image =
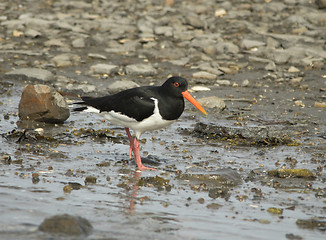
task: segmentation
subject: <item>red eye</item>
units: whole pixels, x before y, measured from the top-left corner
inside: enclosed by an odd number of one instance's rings
[[[174,85],[175,87],[179,87],[179,83],[177,82],[175,82]]]

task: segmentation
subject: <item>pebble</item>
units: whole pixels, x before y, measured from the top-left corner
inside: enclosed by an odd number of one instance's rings
[[[71,54],[63,53],[65,54],[60,54],[52,58],[51,61],[54,62],[57,67],[66,67],[71,66],[79,62],[81,58],[77,55],[75,54]]]
[[[231,84],[232,83],[228,80],[217,80],[216,83],[217,84],[221,86],[230,86]]]
[[[191,91],[199,92],[200,91],[210,91],[211,89],[207,87],[203,86],[195,86],[191,88]]]
[[[193,79],[194,78],[203,79],[215,80],[217,77],[216,75],[205,71],[198,71],[200,72],[196,72],[192,74]]]
[[[36,38],[42,36],[42,33],[36,30],[32,29],[27,29],[24,33],[25,36],[27,37]]]
[[[122,80],[120,81],[116,81],[111,84],[110,84],[108,88],[110,92],[115,93],[119,92],[120,91],[132,88],[138,87],[140,86],[136,83],[132,81],[128,80]]]
[[[155,75],[157,74],[157,70],[150,65],[148,64],[130,64],[132,65],[127,65],[125,69],[126,70],[126,74],[131,75],[135,75],[150,76]]]
[[[61,123],[68,119],[70,115],[70,112],[67,104],[64,98],[53,88],[45,85],[38,84],[36,85],[27,85],[24,89],[18,106],[19,116],[20,120],[32,120],[40,122],[53,123]]]
[[[253,48],[262,47],[260,46],[264,46],[267,44],[264,42],[253,40],[247,39],[243,39],[241,43],[241,47],[246,49],[249,50]]]
[[[92,65],[90,68],[91,71],[95,74],[107,74],[109,75],[117,73],[119,70],[119,66],[115,65],[99,63],[100,64]]]
[[[24,80],[36,80],[44,82],[49,82],[54,80],[55,79],[53,74],[49,71],[44,69],[34,68],[22,68],[14,70],[13,70],[5,74],[7,77]]]
[[[248,87],[250,83],[248,79],[246,79],[242,81],[241,86],[244,87]]]
[[[226,107],[225,101],[224,100],[219,98],[215,96],[210,96],[212,97],[206,97],[198,99],[198,102],[204,107],[211,108],[215,108],[221,110],[225,109]]]
[[[82,38],[78,38],[72,41],[72,46],[75,48],[84,48],[86,44],[85,45],[85,40]]]
[[[94,53],[89,53],[88,56],[90,58],[99,59],[103,60],[107,60],[107,57],[105,55]]]
[[[293,66],[291,66],[288,70],[289,73],[296,73],[301,71],[297,68]]]
[[[313,106],[319,108],[326,108],[326,102],[315,102]]]

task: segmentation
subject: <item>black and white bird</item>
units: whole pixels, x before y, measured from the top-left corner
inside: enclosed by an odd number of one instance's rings
[[[116,94],[99,97],[80,97],[84,101],[76,103],[86,106],[73,109],[76,111],[93,111],[104,114],[104,117],[113,124],[124,127],[129,139],[130,144],[129,157],[132,158],[132,153],[134,154],[134,158],[139,170],[154,169],[143,166],[140,155],[140,147],[139,140],[141,135],[146,131],[150,131],[166,127],[174,122],[180,117],[184,110],[184,98],[191,102],[195,107],[205,114],[207,114],[200,104],[193,98],[187,90],[188,86],[187,80],[181,77],[170,77],[160,86],[146,86],[134,88],[122,91]],[[134,140],[129,130],[132,129],[135,135]]]

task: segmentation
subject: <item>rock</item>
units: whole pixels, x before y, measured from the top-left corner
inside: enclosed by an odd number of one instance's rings
[[[67,83],[69,84],[65,84],[62,86],[60,87],[63,87],[68,90],[81,90],[86,93],[93,92],[96,90],[96,86],[91,84],[79,84]]]
[[[49,40],[44,42],[44,45],[48,47],[67,47],[67,45],[61,41],[64,41],[61,39],[51,39]]]
[[[89,53],[88,56],[90,58],[98,59],[105,60],[108,58],[104,55],[95,53]]]
[[[172,37],[173,35],[173,28],[169,26],[158,26],[154,28],[154,33],[157,35],[163,35],[167,37]]]
[[[32,29],[27,29],[24,33],[24,34],[26,37],[35,38],[40,37],[42,35],[39,31]]]
[[[217,80],[216,83],[217,84],[221,86],[230,86],[231,84],[232,83],[228,80]]]
[[[140,86],[136,83],[132,81],[126,80],[123,80],[119,81],[115,81],[114,83],[110,84],[108,88],[109,88],[110,92],[115,93],[119,92],[120,91],[132,88],[138,87]]]
[[[198,101],[203,107],[214,108],[221,110],[225,109],[226,107],[226,105],[223,99],[221,99],[215,96],[210,96],[212,97],[207,97],[198,99]]]
[[[315,107],[326,108],[326,102],[315,102],[313,106]]]
[[[218,53],[223,53],[227,54],[230,53],[235,54],[239,53],[239,47],[231,42],[219,42],[218,44],[217,42],[216,49]]]
[[[52,62],[54,62],[55,63],[57,67],[66,67],[71,66],[75,64],[80,61],[81,57],[75,54],[60,54],[52,58]]]
[[[150,65],[146,64],[134,64],[130,65],[127,65],[125,69],[126,70],[126,74],[131,75],[136,75],[149,76],[157,74],[157,70]]]
[[[264,46],[267,44],[265,43],[260,41],[245,39],[243,39],[241,43],[241,47],[245,49],[250,50],[250,49],[259,47]]]
[[[191,91],[199,92],[200,91],[210,91],[211,89],[207,87],[203,86],[195,86],[191,88]]]
[[[39,231],[55,234],[75,235],[89,235],[92,231],[92,226],[87,219],[77,216],[73,216],[66,214],[62,214],[64,215],[56,215],[49,218],[47,218],[43,221],[39,227]]]
[[[275,169],[277,170],[272,170],[268,171],[268,175],[272,177],[285,178],[299,178],[312,179],[312,180],[316,178],[316,175],[308,169]]]
[[[244,87],[248,87],[250,83],[248,79],[246,79],[242,81],[241,86]]]
[[[326,224],[325,218],[321,217],[320,218],[316,217],[309,219],[297,219],[296,224],[298,227],[306,229],[318,229],[325,232]]]
[[[275,72],[276,70],[276,65],[273,61],[269,61],[268,64],[263,68],[268,71],[272,71]]]
[[[190,15],[187,15],[185,19],[187,24],[188,24],[196,28],[204,28],[205,26],[205,22],[202,21],[197,15],[193,14],[188,14]]]
[[[181,58],[176,60],[170,60],[169,62],[175,65],[180,66],[185,66],[190,60],[190,58],[186,57]]]
[[[50,71],[42,69],[36,68],[21,68],[9,72],[5,74],[8,77],[16,79],[27,80],[36,80],[40,81],[47,82],[54,80],[54,76]]]
[[[82,38],[78,38],[72,41],[72,46],[75,48],[84,48],[85,46],[85,40]]]
[[[215,80],[217,77],[216,75],[208,72],[202,71],[198,71],[200,72],[196,72],[192,74],[193,79],[194,78],[198,78],[205,79]]]
[[[223,138],[232,140],[234,144],[254,145],[272,145],[295,144],[295,140],[294,142],[290,137],[294,134],[288,126],[284,127],[276,126],[257,126],[248,127],[250,126],[242,127],[238,127],[218,126],[212,123],[210,124],[206,124],[199,122],[201,123],[196,123],[194,131],[198,137],[200,136],[206,139],[221,139]]]
[[[37,85],[27,85],[24,89],[19,104],[19,115],[20,119],[25,120],[33,120],[41,122],[54,123],[61,123],[68,119],[70,115],[69,109],[67,104],[64,98],[56,91],[51,87],[44,85],[39,84]]]
[[[220,9],[216,9],[215,12],[215,16],[218,17],[222,17],[227,14],[226,10],[222,8],[218,8]]]
[[[319,9],[323,9],[326,8],[326,0],[315,0],[315,2]]]
[[[291,66],[288,70],[289,73],[297,73],[301,71],[297,68],[293,66]]]
[[[267,213],[268,212],[275,215],[279,215],[283,213],[283,209],[279,208],[271,207],[267,209]]]
[[[90,68],[91,71],[95,74],[108,74],[108,75],[117,73],[119,70],[119,66],[115,65],[107,64],[103,64],[99,63],[101,64],[92,65]]]
[[[97,180],[97,177],[93,176],[86,176],[85,181],[84,179],[85,185],[96,184]]]

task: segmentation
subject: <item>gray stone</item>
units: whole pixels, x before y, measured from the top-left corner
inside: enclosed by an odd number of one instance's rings
[[[74,236],[85,235],[89,235],[92,231],[92,226],[87,219],[77,216],[73,216],[66,214],[62,214],[64,215],[57,215],[47,218],[40,224],[39,229],[40,231],[55,234],[61,234]]]
[[[241,86],[244,87],[248,87],[250,83],[248,79],[246,79],[242,81]]]
[[[89,53],[88,56],[90,58],[98,59],[105,60],[108,58],[104,55],[95,53]]]
[[[173,36],[173,28],[169,26],[158,26],[154,28],[154,33],[157,35],[163,35],[169,37]]]
[[[265,70],[270,71],[276,71],[276,65],[273,61],[269,61],[267,65],[265,66]]]
[[[192,74],[192,77],[195,78],[204,79],[208,79],[213,80],[217,78],[218,77],[214,74],[204,71],[198,71],[200,72],[196,72]]]
[[[211,108],[215,108],[221,110],[225,109],[226,107],[226,105],[223,99],[221,99],[215,96],[210,96],[212,97],[207,97],[198,99],[198,102],[204,107]]]
[[[122,80],[120,81],[116,81],[109,85],[109,91],[113,93],[116,93],[120,91],[132,88],[138,87],[140,86],[136,83],[132,81],[126,80]]]
[[[27,29],[24,33],[25,36],[28,37],[34,38],[38,37],[42,35],[39,31],[32,29]]]
[[[36,68],[21,68],[9,72],[5,74],[8,77],[17,79],[28,80],[36,80],[46,82],[54,80],[54,76],[50,71],[42,69]]]
[[[138,29],[142,32],[148,33],[152,33],[154,32],[153,29],[153,24],[145,19],[140,19],[137,23],[137,25]]]
[[[217,84],[221,86],[230,86],[231,84],[232,83],[228,80],[217,80],[216,83]]]
[[[72,46],[75,48],[84,48],[85,46],[85,40],[82,38],[78,38],[72,41]]]
[[[51,39],[49,40],[44,42],[44,45],[48,47],[67,47],[67,46],[63,41],[62,39]]]
[[[91,71],[95,74],[114,74],[118,72],[119,70],[119,66],[115,65],[107,64],[103,64],[99,63],[101,64],[92,65],[90,68]]]
[[[196,28],[204,28],[205,26],[205,22],[200,19],[197,15],[193,14],[188,14],[190,15],[187,15],[185,19],[187,24],[188,24]]]
[[[28,85],[24,88],[19,104],[19,115],[20,119],[25,120],[32,120],[40,122],[55,123],[61,123],[68,119],[70,115],[69,109],[67,104],[65,100],[54,88],[44,85],[39,84],[37,85]]]
[[[243,39],[241,43],[241,47],[245,49],[249,49],[248,50],[250,49],[259,47],[267,45],[263,42],[254,40],[244,39]]]
[[[318,8],[322,9],[326,8],[326,0],[315,0],[315,2],[318,7]]]
[[[191,59],[187,57],[183,57],[185,58],[181,58],[176,60],[170,60],[169,62],[175,65],[180,66],[185,66],[190,60]]]
[[[79,56],[75,54],[59,54],[51,59],[56,65],[58,67],[64,67],[71,66],[75,64],[80,61],[80,56]]]
[[[86,93],[93,92],[96,90],[96,86],[91,84],[81,84],[67,83],[69,84],[65,84],[57,85],[64,88],[68,90],[80,90]]]
[[[239,47],[231,42],[218,42],[216,46],[216,49],[218,53],[222,53],[229,54],[227,53],[237,54],[239,51]]]
[[[125,69],[127,74],[130,75],[138,75],[149,76],[157,74],[157,70],[150,65],[148,64],[133,64],[131,65],[127,65]]]

